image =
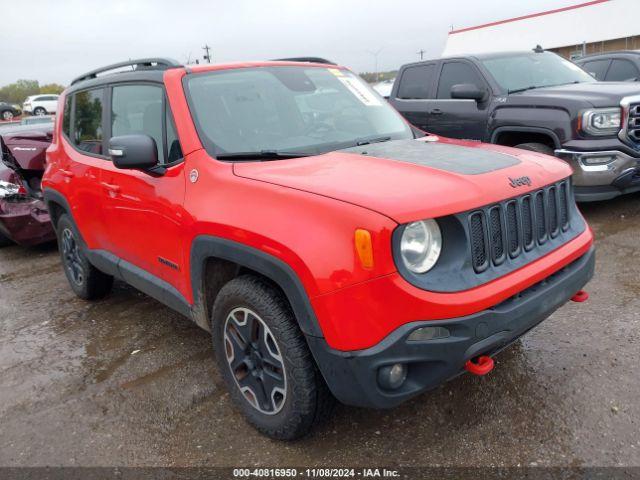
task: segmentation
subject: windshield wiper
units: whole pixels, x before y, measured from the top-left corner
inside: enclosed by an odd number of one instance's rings
[[[273,150],[260,150],[262,151],[244,152],[223,153],[216,155],[215,159],[222,160],[262,160],[260,161],[270,160],[289,159],[310,156],[314,154],[298,152],[289,152]]]
[[[524,92],[524,91],[531,90],[539,88],[542,88],[539,86],[530,86],[528,87],[516,89],[508,90],[508,94]]]
[[[375,143],[380,143],[392,140],[390,136],[384,136],[382,137],[377,137],[368,139],[364,139],[357,141],[355,146],[361,146],[370,144]]]
[[[548,88],[566,85],[583,83],[577,80],[575,81],[562,83],[549,85],[531,86],[524,88],[509,90],[508,89],[508,94],[524,92],[524,91],[543,88]]]

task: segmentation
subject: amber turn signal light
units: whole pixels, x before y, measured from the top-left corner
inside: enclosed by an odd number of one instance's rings
[[[355,234],[355,247],[360,261],[363,268],[368,269],[372,269],[374,265],[372,241],[370,231],[363,229],[356,229]]]

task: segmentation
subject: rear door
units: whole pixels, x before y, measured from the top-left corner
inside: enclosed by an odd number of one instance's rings
[[[103,87],[79,91],[66,96],[62,128],[63,136],[62,147],[64,151],[59,171],[63,184],[63,192],[72,208],[72,216],[84,240],[91,249],[100,249],[105,247],[105,233],[102,212],[103,199],[98,185],[101,169],[109,162],[106,152],[106,146],[103,127],[106,121],[105,96],[105,89]]]
[[[597,80],[601,81],[605,80],[606,73],[612,60],[608,59],[596,59],[598,60],[587,61],[579,65]]]
[[[402,72],[398,80],[399,84],[391,103],[411,124],[423,130],[428,130],[428,124],[431,94],[437,66],[437,62],[429,62],[431,63],[411,65],[405,68]]]
[[[637,67],[630,60],[622,59],[613,59],[605,77],[605,81],[614,81],[623,82],[636,81],[640,80],[640,73]]]
[[[434,100],[429,103],[429,114],[427,123],[428,131],[441,135],[453,138],[481,140],[486,136],[489,106],[491,99],[489,86],[477,68],[471,62],[464,60],[450,60],[442,63],[440,71]],[[460,84],[472,84],[487,92],[486,98],[482,101],[463,99],[451,99],[451,87]]]
[[[176,272],[185,268],[182,256],[182,227],[184,216],[183,208],[185,188],[184,164],[172,117],[162,85],[149,83],[115,84],[110,90],[110,119],[108,127],[110,137],[135,134],[150,135],[156,142],[160,166],[166,170],[161,174],[146,171],[117,169],[110,161],[102,172],[100,185],[105,197],[104,207],[105,227],[109,233],[109,250],[120,258],[165,281],[176,286]]]

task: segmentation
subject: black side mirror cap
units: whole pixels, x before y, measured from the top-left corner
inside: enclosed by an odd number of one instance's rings
[[[111,158],[116,168],[123,169],[138,169],[145,170],[152,169],[158,165],[158,156],[156,143],[154,139],[148,135],[142,134],[135,134],[133,135],[125,135],[113,137],[109,140],[108,150]]]
[[[480,101],[484,100],[486,96],[486,92],[473,84],[456,84],[451,87],[451,99],[469,99],[473,100]]]

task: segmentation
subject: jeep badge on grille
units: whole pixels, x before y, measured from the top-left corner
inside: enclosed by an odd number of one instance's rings
[[[527,185],[527,186],[531,186],[532,183],[530,178],[527,176],[521,176],[523,177],[513,178],[509,177],[510,185],[514,188]]]

